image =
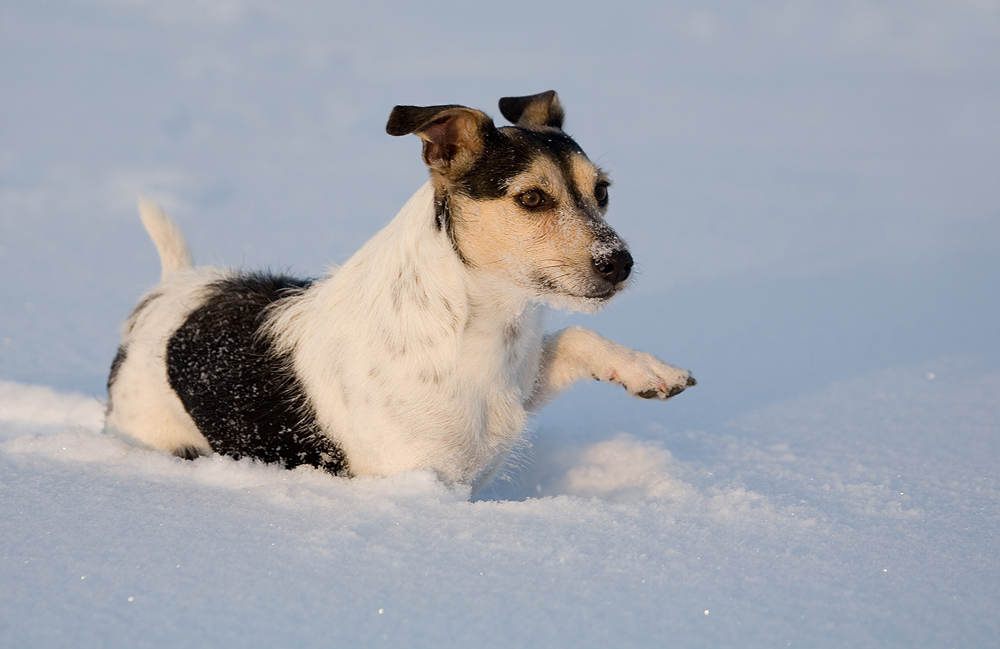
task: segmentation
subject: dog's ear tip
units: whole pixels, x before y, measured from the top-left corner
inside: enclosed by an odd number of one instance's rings
[[[501,107],[506,106],[510,107],[523,106],[539,100],[549,101],[550,102],[554,100],[558,101],[558,93],[551,89],[540,93],[526,96],[512,96],[504,97],[499,100]]]
[[[451,104],[425,107],[404,105],[398,105],[393,108],[387,121],[386,130],[389,135],[398,136],[419,133],[430,124],[450,112],[454,113],[456,109],[471,114],[480,112],[458,105]]]
[[[564,112],[555,90],[548,90],[534,95],[500,98],[499,107],[502,115],[510,122],[520,126],[536,127],[543,126],[561,128],[564,121]]]
[[[490,118],[484,112],[455,104],[423,107],[413,106],[397,106],[392,109],[385,128],[389,135],[398,136],[416,133],[424,142],[423,157],[426,164],[439,172],[453,173],[456,168],[453,163],[456,158],[461,158],[459,166],[478,155],[487,132],[495,128]]]
[[[409,125],[405,117],[407,106],[396,105],[391,111],[386,126],[386,131],[389,135],[396,136],[401,136],[409,134],[414,131],[408,129]]]

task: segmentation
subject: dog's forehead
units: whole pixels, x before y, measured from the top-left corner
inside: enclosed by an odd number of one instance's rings
[[[581,148],[571,137],[557,129],[527,129],[515,126],[496,129],[491,135],[485,138],[483,150],[474,166],[458,181],[471,198],[482,200],[495,199],[505,196],[509,186],[516,177],[532,168],[541,159],[545,159],[560,170],[567,183],[575,183],[583,175],[594,175],[598,172]]]

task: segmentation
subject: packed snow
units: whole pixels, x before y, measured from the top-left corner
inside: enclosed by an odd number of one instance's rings
[[[706,647],[1000,647],[1000,193],[1000,4],[993,2],[824,2],[568,4],[509,3],[490,9],[466,3],[185,2],[8,0],[0,9],[0,563],[0,647],[651,646]],[[134,208],[140,191],[162,201],[188,235],[198,262],[280,268],[311,277],[342,261],[385,224],[426,177],[416,138],[390,138],[383,126],[393,104],[465,103],[499,117],[496,100],[551,88],[561,93],[570,134],[614,177],[609,220],[630,244],[639,268],[635,287],[598,315],[551,314],[552,328],[578,323],[693,371],[700,384],[665,404],[637,400],[605,384],[579,385],[532,420],[528,446],[479,494],[440,483],[429,471],[354,480],[214,456],[187,461],[132,446],[102,432],[104,385],[121,322],[160,269]]]

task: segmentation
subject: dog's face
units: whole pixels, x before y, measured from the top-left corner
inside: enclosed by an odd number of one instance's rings
[[[561,129],[562,110],[553,91],[539,95],[501,100],[501,112],[516,125],[499,128],[482,112],[458,106],[421,108],[396,107],[386,129],[393,134],[416,132],[424,141],[424,158],[431,170],[439,206],[438,223],[449,231],[458,253],[469,267],[514,284],[536,299],[579,310],[595,310],[624,288],[633,263],[626,246],[604,219],[608,204],[609,179]]]

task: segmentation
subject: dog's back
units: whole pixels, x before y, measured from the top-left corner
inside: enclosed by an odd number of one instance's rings
[[[161,258],[161,283],[140,302],[126,323],[123,338],[109,377],[108,428],[154,448],[190,459],[214,451],[237,457],[247,456],[289,467],[308,464],[340,475],[347,471],[341,450],[321,433],[314,414],[297,379],[288,354],[277,351],[276,343],[262,327],[272,306],[301,294],[311,282],[280,275],[224,271],[213,268],[194,269],[187,241],[179,227],[156,203],[139,197],[140,217]],[[166,370],[166,382],[160,374],[161,368]]]

